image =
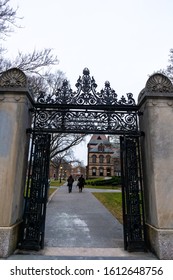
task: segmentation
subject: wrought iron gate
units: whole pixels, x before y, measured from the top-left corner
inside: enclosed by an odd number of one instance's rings
[[[33,133],[32,138],[33,136],[32,142],[29,167],[28,171],[27,186],[25,192],[25,206],[24,211],[23,222],[21,232],[21,236],[19,246],[19,248],[24,249],[29,249],[38,250],[44,247],[44,232],[46,212],[47,197],[48,187],[49,163],[50,149],[50,134],[37,134]]]
[[[120,139],[121,161],[122,191],[123,215],[124,239],[124,249],[130,251],[146,250],[145,237],[144,211],[143,196],[143,190],[141,169],[139,137],[131,137],[121,136]]]
[[[33,126],[26,131],[33,136],[26,194],[26,198],[21,236],[19,247],[26,249],[39,249],[44,247],[44,231],[48,184],[49,163],[50,143],[50,133],[57,133],[104,134],[124,135],[121,138],[121,153],[122,175],[123,189],[122,187],[123,201],[124,233],[124,246],[126,250],[142,250],[145,248],[144,215],[141,169],[140,163],[139,140],[141,133],[138,127],[138,119],[139,109],[135,102],[131,93],[127,93],[127,100],[123,95],[119,101],[117,95],[111,87],[109,82],[105,82],[105,87],[99,92],[95,91],[97,86],[93,77],[91,79],[89,70],[86,67],[83,72],[83,76],[79,78],[76,85],[77,91],[72,91],[69,87],[68,83],[66,79],[54,95],[48,95],[41,93],[38,97],[32,110],[33,116]]]

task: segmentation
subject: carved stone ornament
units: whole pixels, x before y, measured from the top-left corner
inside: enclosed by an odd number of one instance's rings
[[[157,74],[153,74],[148,80],[145,87],[145,90],[152,92],[173,92],[173,86],[171,81],[164,75],[160,73],[155,73]]]
[[[26,87],[27,85],[27,79],[25,74],[20,70],[16,68],[12,68],[2,73],[2,75],[0,77],[0,87],[11,87],[15,88],[22,87]]]

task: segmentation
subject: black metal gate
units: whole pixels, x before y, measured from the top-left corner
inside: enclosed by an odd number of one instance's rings
[[[24,211],[23,222],[21,230],[21,236],[19,246],[19,248],[23,249],[27,249],[38,250],[44,247],[44,234],[46,211],[47,198],[48,186],[49,164],[50,148],[50,134],[37,134],[33,133],[32,138],[33,136],[32,142],[30,158],[27,181],[27,185],[24,196],[25,196],[25,206]]]
[[[41,93],[37,99],[32,110],[33,116],[33,126],[26,131],[32,135],[31,157],[28,172],[25,207],[19,247],[25,249],[39,249],[44,247],[44,232],[46,209],[48,184],[49,166],[50,140],[50,134],[57,133],[105,134],[121,135],[121,154],[122,176],[122,185],[124,229],[124,249],[131,251],[145,249],[144,212],[141,171],[139,138],[141,134],[138,127],[138,119],[139,109],[135,102],[131,93],[127,93],[127,100],[123,95],[119,101],[117,95],[111,87],[109,82],[105,82],[105,87],[99,92],[95,91],[97,86],[93,77],[91,79],[89,70],[86,67],[83,72],[83,76],[79,78],[76,85],[77,91],[73,92],[69,87],[68,83],[65,79],[61,88],[52,96]]]
[[[122,193],[123,213],[124,240],[124,249],[130,251],[146,250],[145,237],[144,209],[143,196],[143,192],[142,177],[140,156],[140,152],[139,137],[127,137],[125,136],[120,138],[121,162]]]

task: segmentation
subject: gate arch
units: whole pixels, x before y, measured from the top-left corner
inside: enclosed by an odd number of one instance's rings
[[[67,133],[104,134],[112,134],[120,135],[121,165],[122,183],[124,242],[124,248],[129,251],[142,250],[146,250],[145,237],[144,208],[142,188],[142,180],[140,156],[140,146],[139,139],[142,134],[139,129],[138,122],[139,108],[136,104],[132,94],[128,93],[126,99],[123,95],[118,101],[117,93],[111,88],[109,81],[105,82],[105,87],[99,92],[96,91],[97,85],[94,78],[90,76],[89,68],[84,68],[82,78],[80,75],[76,85],[77,91],[72,91],[65,79],[61,87],[53,96],[40,93],[31,110],[33,118],[33,123],[32,127],[27,129],[27,133],[31,134],[32,140],[30,155],[30,161],[28,171],[28,175],[25,205],[19,245],[18,248],[38,250],[44,248],[44,232],[46,211],[49,165],[50,143],[51,134],[60,132]]]

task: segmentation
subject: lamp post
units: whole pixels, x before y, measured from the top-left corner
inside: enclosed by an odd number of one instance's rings
[[[62,174],[62,165],[60,168],[60,182],[61,184]]]

